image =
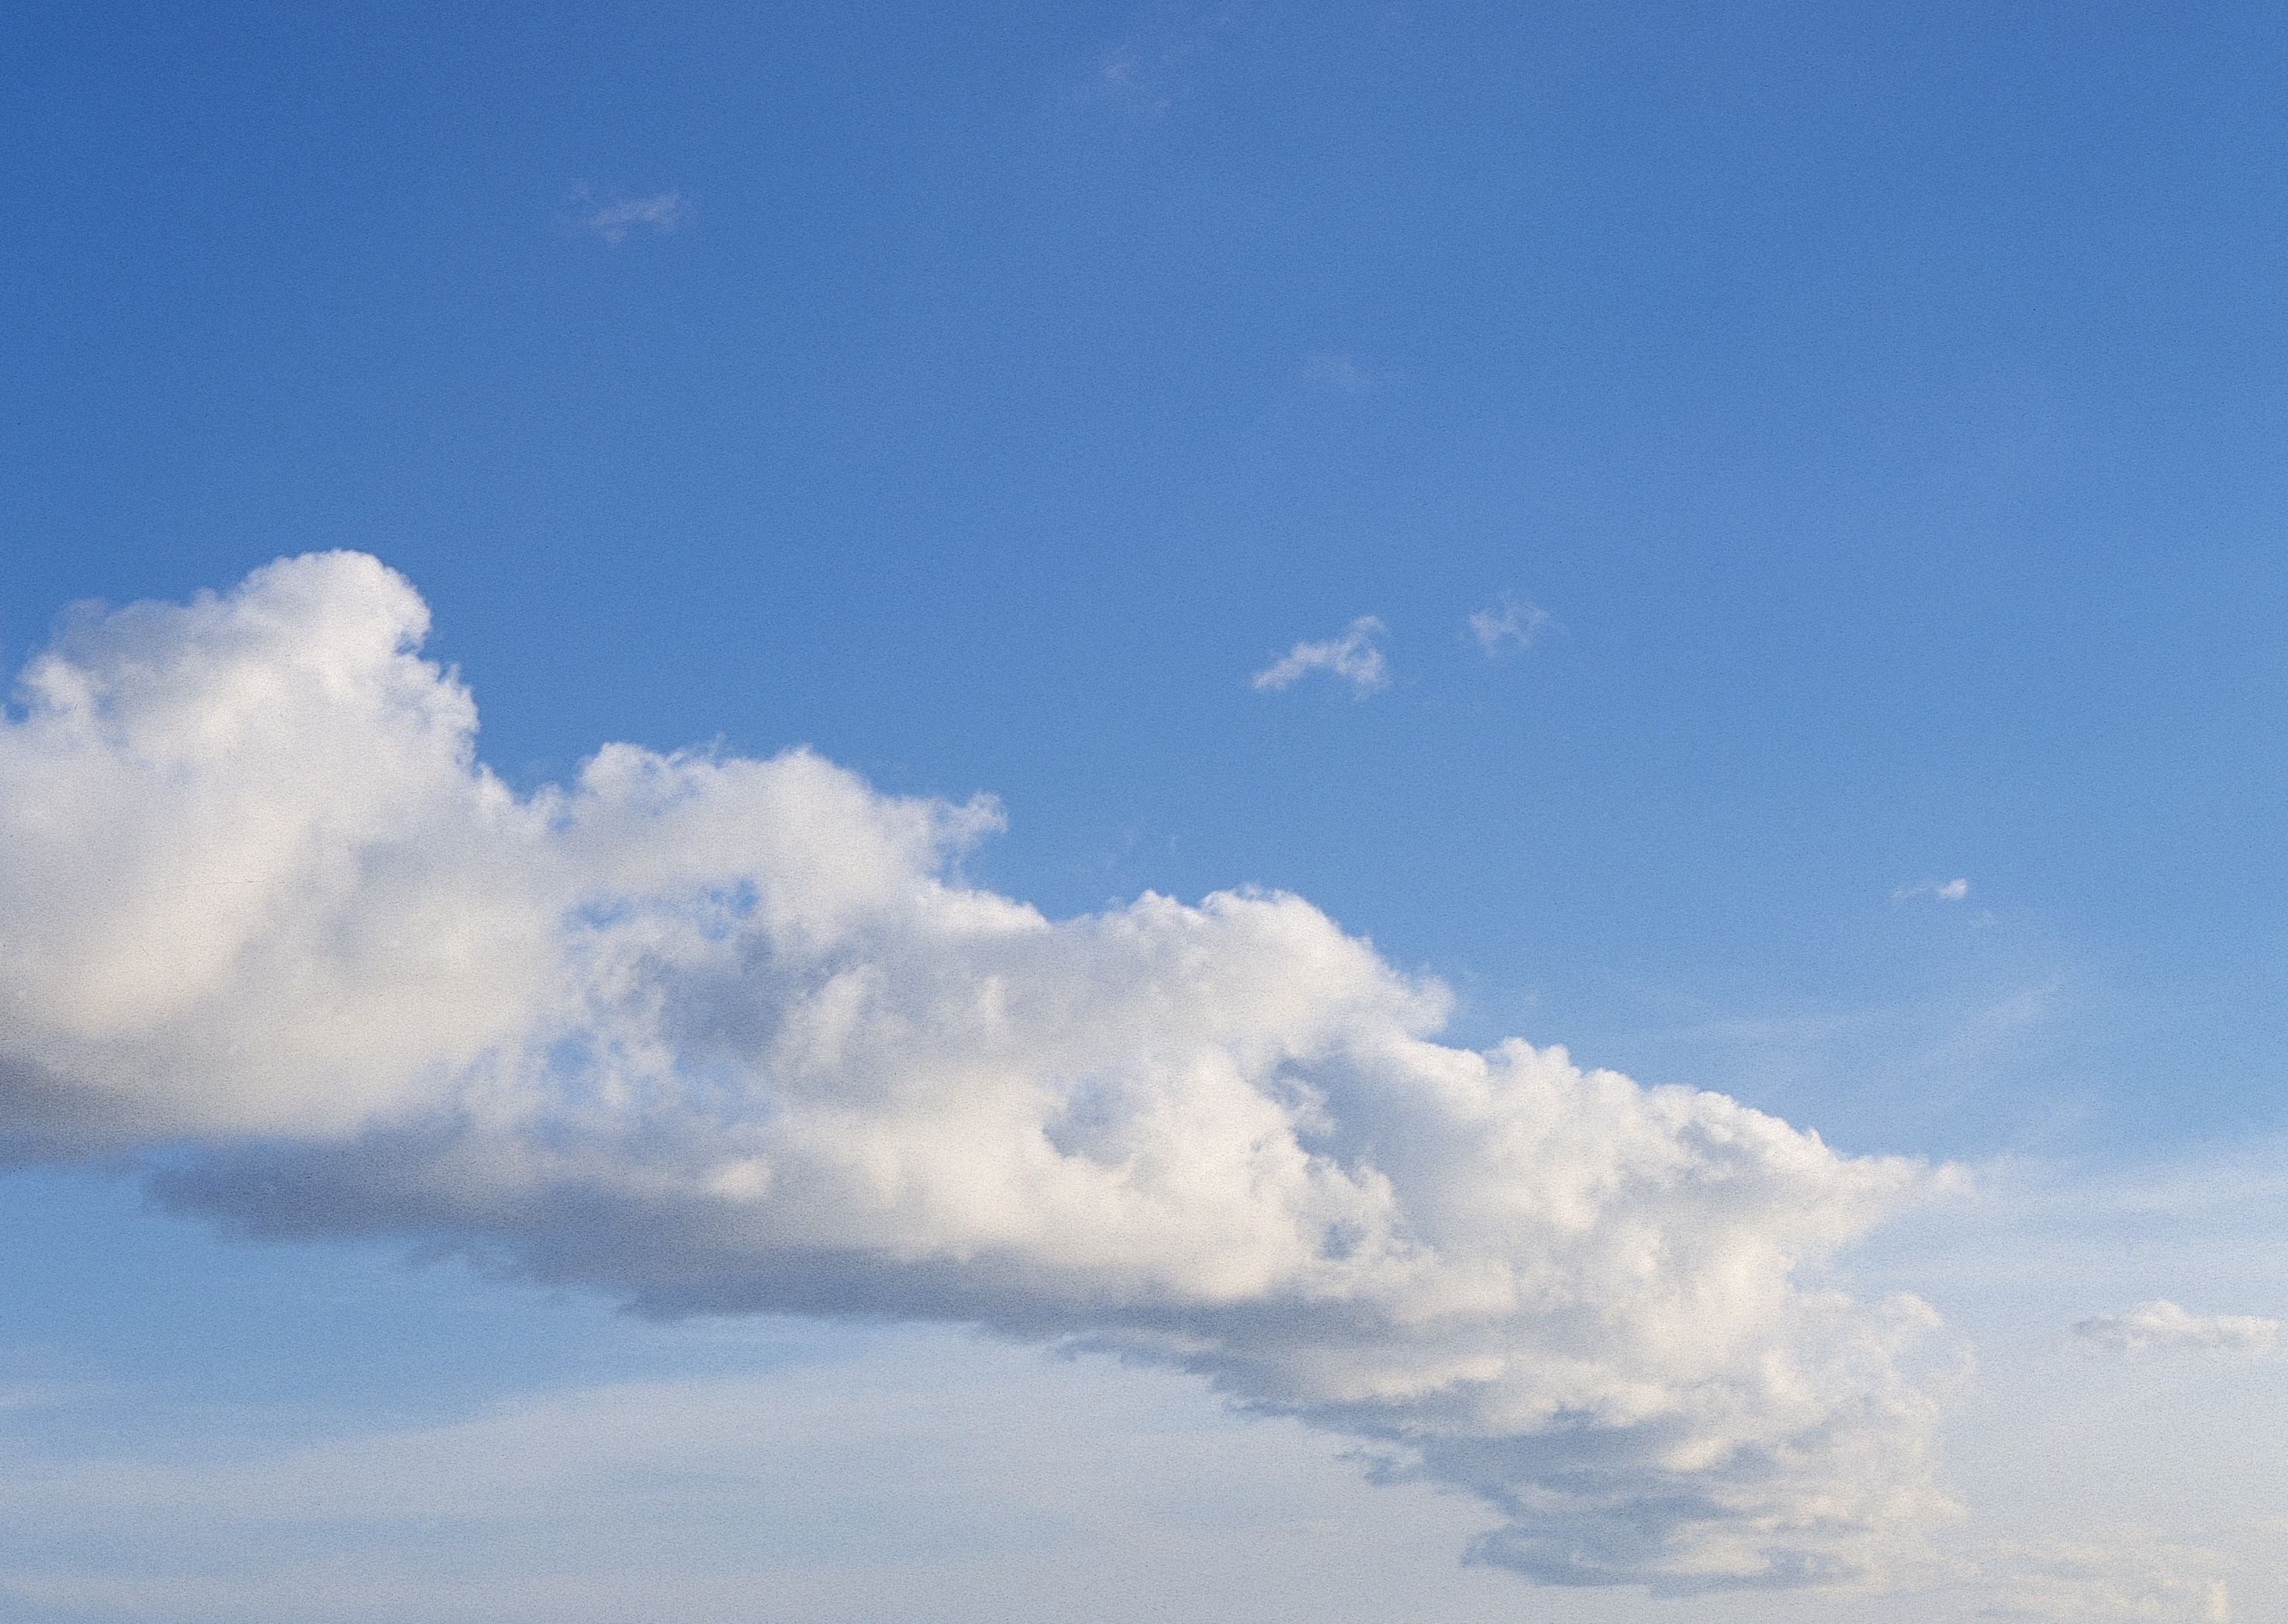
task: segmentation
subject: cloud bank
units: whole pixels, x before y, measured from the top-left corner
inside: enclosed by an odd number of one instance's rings
[[[1355,697],[1363,698],[1389,685],[1385,657],[1375,641],[1386,630],[1378,617],[1369,615],[1355,620],[1340,638],[1316,642],[1299,641],[1285,656],[1251,677],[1251,685],[1259,692],[1281,692],[1305,677],[1321,670],[1350,682]]]
[[[1200,1372],[1234,1401],[1365,1440],[1381,1471],[1469,1491],[1504,1519],[1472,1554],[1542,1580],[1696,1588],[1875,1577],[1948,1508],[1932,1486],[1933,1399],[1913,1373],[1935,1318],[1913,1298],[1856,1303],[1823,1276],[1825,1259],[1934,1180],[1916,1163],[1851,1156],[1720,1094],[1640,1086],[1515,1040],[1481,1053],[1435,1042],[1450,1000],[1294,896],[1234,891],[1191,906],[1157,896],[1064,922],[957,882],[951,859],[1000,823],[994,805],[892,798],[806,750],[759,761],[607,745],[568,786],[513,795],[475,758],[476,710],[457,678],[417,656],[429,617],[411,586],[369,557],[340,553],[278,561],[227,594],[80,619],[25,670],[0,754],[0,1135],[17,1158],[138,1153],[163,1200],[269,1237],[398,1234],[538,1278],[603,1288],[655,1315],[768,1311],[959,1320]]]

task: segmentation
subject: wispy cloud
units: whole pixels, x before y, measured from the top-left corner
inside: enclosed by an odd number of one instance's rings
[[[574,193],[575,226],[615,245],[624,241],[632,228],[646,226],[657,234],[670,234],[688,218],[688,203],[680,191],[668,191],[643,196],[630,196],[616,192],[601,197],[584,186]]]
[[[1556,624],[1552,615],[1539,606],[1504,590],[1494,608],[1476,610],[1468,616],[1468,630],[1483,654],[1490,659],[1529,649],[1542,632]]]
[[[1987,1594],[1977,1615],[1993,1619],[2078,1624],[2230,1624],[2236,1615],[2220,1553],[2158,1539],[2135,1529],[2106,1529],[2101,1536],[2066,1541],[1999,1542],[1989,1549],[1980,1565]]]
[[[2141,1303],[2120,1314],[2094,1317],[2073,1325],[2070,1335],[2077,1349],[2093,1354],[2132,1355],[2155,1351],[2198,1351],[2249,1353],[2268,1353],[2277,1347],[2281,1327],[2279,1320],[2252,1316],[2199,1316],[2166,1299]]]
[[[1891,895],[1893,902],[1902,902],[1926,897],[1946,902],[1958,902],[1966,899],[1971,891],[1970,883],[1964,877],[1946,881],[1928,880],[1895,889]]]
[[[1281,692],[1307,675],[1322,671],[1351,683],[1355,696],[1362,698],[1389,685],[1386,660],[1376,641],[1385,631],[1379,618],[1369,614],[1355,621],[1341,638],[1317,642],[1299,641],[1286,655],[1251,677],[1252,687],[1260,692]]]
[[[1304,381],[1335,392],[1361,396],[1395,379],[1396,373],[1363,368],[1350,354],[1322,353],[1308,358],[1301,372]]]
[[[1116,105],[1139,120],[1155,120],[1198,90],[1201,75],[1220,39],[1238,22],[1242,7],[1230,6],[1177,9],[1102,53],[1092,80],[1081,91],[1083,98]]]

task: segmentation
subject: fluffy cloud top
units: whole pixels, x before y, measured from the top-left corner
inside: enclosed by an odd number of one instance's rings
[[[2198,1316],[2165,1299],[2138,1304],[2122,1314],[2096,1317],[2080,1321],[2070,1329],[2073,1341],[2084,1351],[2101,1354],[2135,1354],[2163,1351],[2190,1350],[2252,1353],[2272,1352],[2279,1342],[2280,1321],[2252,1316]]]
[[[1639,1086],[1514,1040],[1481,1053],[1434,1042],[1449,1000],[1293,896],[1232,891],[1191,907],[1158,896],[1065,922],[949,878],[949,857],[998,825],[994,806],[891,798],[807,751],[758,761],[607,746],[568,787],[515,796],[478,762],[469,694],[417,652],[428,614],[410,586],[369,557],[334,553],[274,563],[227,595],[85,619],[26,670],[0,758],[0,1128],[20,1157],[143,1149],[164,1199],[272,1236],[388,1232],[465,1248],[536,1276],[614,1290],[654,1313],[769,1310],[965,1319],[1203,1372],[1234,1399],[1370,1440],[1388,1470],[1470,1490],[1505,1518],[1475,1555],[1543,1580],[1683,1588],[1844,1580],[1877,1571],[1946,1507],[1929,1486],[1933,1403],[1909,1368],[1934,1317],[1912,1298],[1864,1306],[1817,1279],[1821,1262],[1930,1181],[1910,1162],[1850,1156],[1719,1094]]]

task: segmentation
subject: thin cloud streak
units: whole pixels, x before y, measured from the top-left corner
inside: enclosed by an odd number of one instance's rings
[[[1927,898],[1948,902],[1958,902],[1966,899],[1971,890],[1970,883],[1965,877],[1944,881],[1930,880],[1895,888],[1891,894],[1892,902],[1900,903],[1920,898]]]
[[[1302,377],[1307,382],[1337,393],[1363,395],[1388,383],[1398,376],[1393,372],[1365,369],[1349,354],[1324,353],[1312,356],[1303,367]]]
[[[680,227],[688,218],[688,204],[680,191],[668,191],[637,198],[616,194],[599,200],[585,186],[575,194],[576,228],[595,235],[614,246],[623,242],[634,226],[649,226],[655,234],[666,236]]]
[[[2281,1327],[2279,1320],[2252,1316],[2197,1316],[2172,1301],[2162,1299],[2141,1303],[2119,1314],[2093,1317],[2074,1324],[2070,1334],[2073,1344],[2081,1351],[2093,1354],[2124,1356],[2184,1351],[2260,1354],[2272,1352],[2278,1347]]]

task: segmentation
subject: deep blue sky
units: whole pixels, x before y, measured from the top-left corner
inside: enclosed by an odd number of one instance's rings
[[[2288,860],[2281,813],[2288,136],[2277,8],[2253,4],[1370,4],[823,6],[555,4],[18,7],[1,62],[0,662],[18,668],[71,600],[187,597],[284,553],[369,550],[413,580],[483,712],[485,757],[520,787],[562,778],[607,740],[765,753],[806,742],[894,791],[999,796],[1011,822],[967,871],[1061,915],[1152,888],[1188,899],[1239,883],[1291,889],[1460,993],[1463,1040],[1520,1034],[1643,1079],[1721,1087],[1858,1149],[2117,1158],[2282,1129]],[[122,1349],[129,1288],[74,1301],[73,1271],[218,1271],[217,1327],[332,1255],[256,1263],[103,1185],[43,1173],[6,1181],[22,1221],[95,1238],[23,1249],[14,1345]],[[484,1294],[432,1282],[458,1307],[375,1309],[377,1369],[435,1359],[427,1405],[622,1358],[625,1331],[456,1387],[451,1355]],[[1252,672],[1375,614],[1393,684],[1363,699],[1328,679],[1258,693]],[[1530,648],[1488,659],[1466,622],[1508,593],[1554,617]],[[673,193],[675,228],[588,229],[599,207]],[[314,1381],[325,1330],[276,1330]]]

